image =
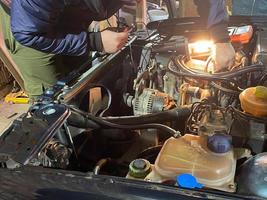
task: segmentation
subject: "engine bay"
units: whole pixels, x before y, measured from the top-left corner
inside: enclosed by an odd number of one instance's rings
[[[220,191],[233,194],[267,198],[267,153],[267,114],[267,99],[266,95],[267,79],[267,25],[261,18],[249,19],[240,17],[230,19],[229,34],[236,53],[235,64],[222,71],[214,71],[216,67],[212,59],[215,46],[201,26],[195,20],[192,26],[191,19],[178,19],[153,23],[149,28],[157,27],[156,31],[147,30],[143,33],[134,32],[123,50],[114,55],[96,57],[96,63],[89,70],[76,72],[47,91],[37,104],[33,105],[29,112],[17,119],[9,129],[1,136],[0,155],[2,167],[13,168],[23,165],[39,166],[87,172],[97,175],[108,175],[190,189],[213,191]]]

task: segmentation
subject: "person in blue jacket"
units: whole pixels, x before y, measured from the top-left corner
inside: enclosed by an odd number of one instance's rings
[[[207,27],[215,44],[215,49],[212,56],[215,63],[214,67],[213,72],[219,72],[226,69],[228,67],[234,65],[235,55],[235,51],[230,41],[228,30],[228,24],[229,18],[225,4],[225,0],[194,0],[195,5],[196,4],[200,17],[207,22]]]
[[[233,15],[244,15],[251,16],[249,15],[258,16],[266,16],[267,14],[267,0],[233,0]]]
[[[114,53],[123,47],[127,40],[128,36],[127,32],[118,33],[107,30],[100,32],[90,32],[86,29],[92,21],[98,21],[106,19],[110,17],[124,5],[132,5],[134,0],[31,0],[4,0],[0,0],[1,4],[0,11],[0,21],[4,35],[6,45],[12,57],[22,73],[27,93],[33,98],[42,94],[43,89],[53,85],[60,77],[64,76],[72,69],[88,59],[88,55],[90,51],[103,51],[107,53]],[[234,54],[233,48],[229,42],[229,37],[227,33],[227,25],[228,17],[224,3],[224,0],[195,0],[196,5],[198,5],[200,16],[207,21],[207,28],[210,29],[212,37],[216,43],[216,51],[214,58],[218,71],[227,66],[233,62]]]
[[[52,86],[59,78],[63,77],[72,70],[88,60],[90,51],[103,51],[107,53],[114,53],[123,47],[129,37],[127,32],[118,33],[107,30],[100,32],[89,32],[88,28],[92,21],[100,21],[108,18],[116,12],[125,4],[131,4],[132,0],[109,0],[107,1],[97,0],[6,0],[1,0],[0,13],[0,21],[6,45],[11,55],[21,72],[23,76],[26,92],[34,99],[43,93],[43,89]]]

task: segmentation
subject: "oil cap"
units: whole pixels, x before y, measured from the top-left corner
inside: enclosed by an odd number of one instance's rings
[[[208,138],[207,147],[208,145],[209,150],[215,153],[226,153],[231,150],[232,146],[232,137],[229,135],[224,134],[220,133],[215,133],[215,134],[209,137]]]
[[[137,159],[133,161],[132,161],[129,166],[129,172],[130,176],[134,177],[135,178],[145,178],[151,171],[151,166],[150,162],[144,159]]]
[[[183,188],[190,189],[194,189],[196,188],[201,189],[203,187],[202,184],[198,183],[196,177],[192,176],[194,175],[188,174],[182,174],[178,176],[177,176],[176,180],[178,185],[179,186]]]

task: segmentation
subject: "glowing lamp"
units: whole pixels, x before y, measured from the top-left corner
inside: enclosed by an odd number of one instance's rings
[[[211,41],[197,41],[199,42],[191,43],[189,45],[189,51],[191,56],[206,56],[211,55],[212,52],[214,48],[214,43]]]

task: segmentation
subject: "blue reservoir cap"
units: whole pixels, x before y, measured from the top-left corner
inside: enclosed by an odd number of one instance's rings
[[[192,189],[196,188],[201,189],[203,187],[202,184],[198,183],[196,178],[193,175],[189,174],[182,174],[178,176],[177,177],[177,182],[178,186],[182,187],[183,188]]]
[[[232,137],[229,135],[217,133],[212,136],[208,137],[208,140],[207,145],[210,150],[215,153],[226,153],[230,151],[232,146]]]

